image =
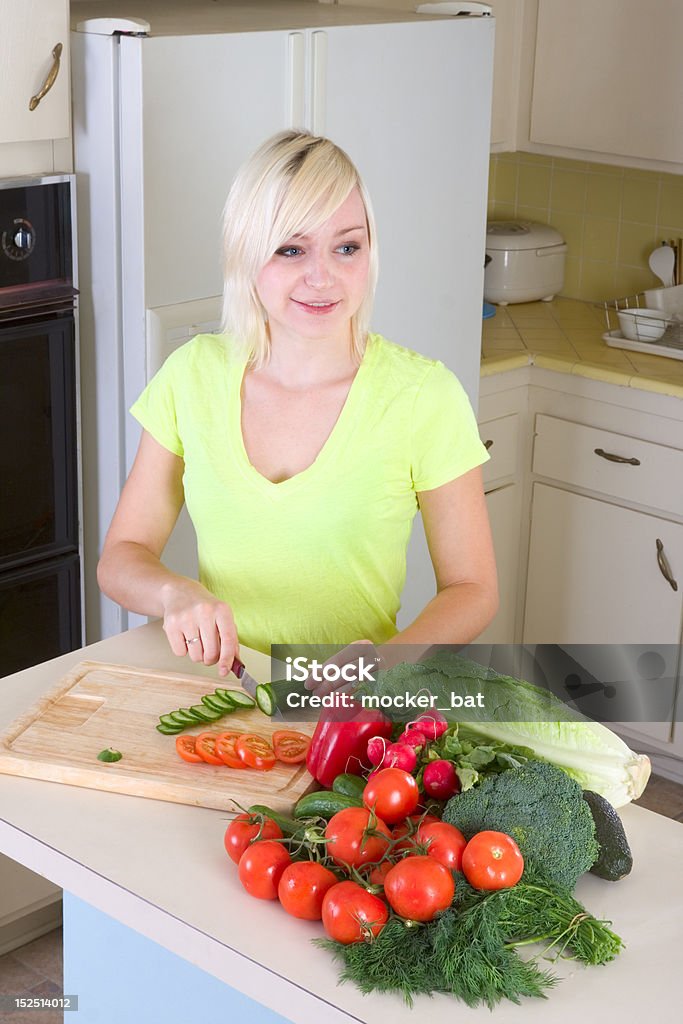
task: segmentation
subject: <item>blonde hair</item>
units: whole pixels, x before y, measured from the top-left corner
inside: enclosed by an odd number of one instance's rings
[[[327,138],[315,136],[305,130],[287,130],[266,140],[239,171],[230,190],[223,213],[223,252],[224,286],[222,328],[247,347],[252,364],[258,368],[268,361],[270,346],[265,311],[259,299],[255,284],[258,274],[280,246],[295,234],[305,234],[319,227],[336,211],[354,188],[358,188],[365,209],[369,244],[369,268],[367,293],[351,321],[352,355],[360,362],[364,351],[376,286],[378,265],[375,222],[369,197],[356,168],[346,153]]]

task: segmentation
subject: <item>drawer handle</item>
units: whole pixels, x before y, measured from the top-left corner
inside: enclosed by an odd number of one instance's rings
[[[636,466],[641,465],[640,460],[634,457],[625,457],[614,453],[606,452],[601,448],[597,448],[594,450],[595,454],[611,462],[628,464]]]
[[[491,438],[483,442],[485,448],[488,450],[493,446],[494,442]]]
[[[674,591],[678,591],[678,585],[672,574],[666,557],[664,553],[664,546],[662,541],[658,538],[656,539],[657,559],[659,567],[662,574]]]
[[[32,97],[29,103],[29,110],[32,111],[36,109],[40,102],[53,86],[57,78],[60,68],[60,63],[63,47],[62,42],[56,44],[52,51],[53,63],[42,87],[37,94]]]

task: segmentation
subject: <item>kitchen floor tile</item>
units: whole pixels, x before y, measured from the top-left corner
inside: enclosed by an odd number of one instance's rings
[[[31,987],[40,983],[45,979],[43,975],[15,956],[16,951],[0,956],[0,995],[13,995],[23,992]]]
[[[62,929],[58,928],[13,951],[13,956],[38,974],[42,976],[41,980],[46,979],[61,985],[63,981]]]

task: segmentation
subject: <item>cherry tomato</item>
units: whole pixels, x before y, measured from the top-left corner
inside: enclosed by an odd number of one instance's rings
[[[496,890],[514,886],[521,878],[524,868],[524,860],[519,848],[514,839],[505,833],[492,831],[483,831],[478,833],[468,842],[462,857],[462,871],[469,883],[475,888],[485,890]]]
[[[451,905],[455,891],[455,884],[451,872],[434,858],[427,856],[408,856],[397,863],[387,875],[384,881],[384,893],[390,905],[398,915],[407,919],[424,922],[432,920],[438,912],[446,909]]]
[[[437,821],[421,825],[418,829],[417,839],[420,844],[426,844],[428,856],[433,857],[451,871],[461,871],[463,854],[468,842],[462,833],[454,826],[442,821]]]
[[[242,734],[236,742],[236,752],[246,766],[262,771],[269,771],[275,766],[276,758],[273,748],[264,737],[254,734]]]
[[[381,835],[366,834],[373,815],[365,808],[350,807],[338,812],[330,819],[325,830],[325,836],[327,840],[326,851],[333,859],[335,863],[358,867],[370,862],[379,861],[387,849],[391,835],[385,822],[374,815],[371,831],[378,831]]]
[[[339,943],[346,944],[363,941],[371,935],[375,937],[379,934],[388,919],[388,908],[380,898],[370,893],[354,881],[342,881],[331,887],[324,896],[322,908],[322,921],[328,936]]]
[[[374,809],[377,815],[386,823],[393,824],[403,820],[416,809],[419,799],[419,790],[415,778],[407,772],[399,768],[390,767],[383,770],[374,778],[366,784],[363,794],[363,803],[370,809]]]
[[[278,885],[278,895],[283,908],[292,916],[308,920],[320,920],[322,916],[322,908],[324,897],[328,890],[338,882],[336,876],[321,864],[311,861],[299,861],[291,864],[285,868]]]
[[[237,731],[220,733],[216,737],[216,753],[220,758],[222,762],[230,767],[238,769],[243,769],[247,767],[236,752],[236,742],[242,734]]]
[[[435,822],[437,823],[441,820],[435,815],[427,813],[423,815],[414,814],[392,828],[392,839],[405,839],[394,847],[395,852],[401,852],[407,850],[413,850],[417,840],[417,831],[419,826]]]
[[[276,759],[282,762],[294,764],[305,761],[311,741],[311,737],[303,733],[290,730],[277,730],[272,735],[271,739],[274,749]]]
[[[216,737],[215,733],[205,732],[200,734],[196,737],[195,748],[196,752],[206,763],[214,765],[221,765],[224,763],[216,752]]]
[[[259,840],[249,845],[240,858],[238,872],[241,883],[249,894],[259,899],[274,900],[278,899],[278,885],[285,869],[291,862],[290,854],[282,844],[272,840]]]
[[[203,759],[196,751],[196,737],[192,735],[176,736],[176,748],[177,752],[182,759],[189,763],[203,763]]]
[[[268,818],[264,818],[262,828],[260,820],[255,820],[255,816],[247,813],[241,813],[235,817],[226,830],[224,837],[225,849],[229,856],[235,863],[239,863],[241,856],[254,839],[265,840],[282,838],[282,831],[276,823]]]

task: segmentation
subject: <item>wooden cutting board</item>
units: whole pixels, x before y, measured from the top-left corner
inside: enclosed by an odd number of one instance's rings
[[[288,765],[278,762],[270,772],[185,763],[176,752],[174,736],[164,736],[155,729],[161,714],[200,703],[203,695],[211,691],[211,680],[119,665],[85,661],[78,664],[0,737],[0,773],[222,810],[236,811],[233,800],[245,807],[259,802],[288,813],[300,796],[317,786],[304,765]],[[258,709],[236,711],[213,723],[188,728],[185,733],[240,731],[270,736],[278,726]],[[123,753],[122,759],[113,763],[100,762],[96,755],[109,746]],[[297,724],[298,731],[313,733],[314,723]]]

